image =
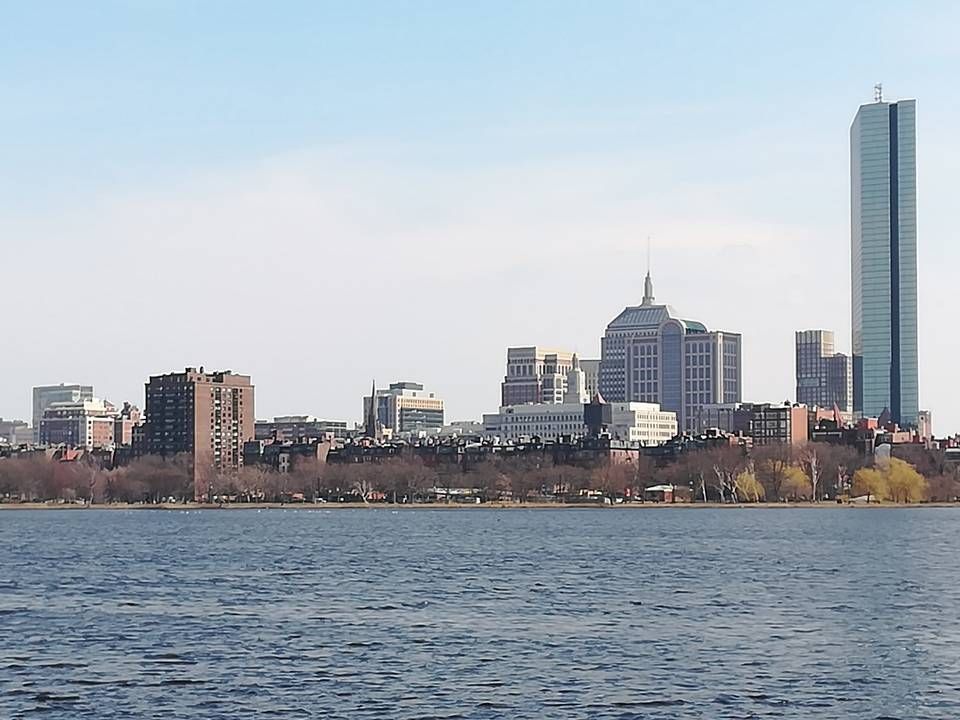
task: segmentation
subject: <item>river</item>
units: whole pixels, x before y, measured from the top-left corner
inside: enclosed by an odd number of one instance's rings
[[[948,508],[904,509],[394,510],[171,511],[81,510],[0,511],[0,717],[98,718],[585,718],[960,718],[960,565],[957,561],[960,511]]]

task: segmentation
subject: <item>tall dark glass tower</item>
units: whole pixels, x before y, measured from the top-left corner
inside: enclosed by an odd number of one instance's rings
[[[879,101],[859,107],[850,131],[851,151],[852,336],[854,413],[859,417],[879,417],[886,409],[893,420],[905,426],[917,426],[918,413],[916,170],[916,100],[906,100],[890,103]]]

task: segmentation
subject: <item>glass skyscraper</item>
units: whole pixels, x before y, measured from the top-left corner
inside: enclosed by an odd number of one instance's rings
[[[857,417],[879,417],[887,410],[891,419],[905,426],[916,426],[918,418],[916,171],[916,100],[902,100],[892,103],[880,101],[861,106],[851,126],[852,339],[854,412]]]

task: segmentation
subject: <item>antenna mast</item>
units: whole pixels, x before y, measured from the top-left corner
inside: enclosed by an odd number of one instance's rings
[[[876,103],[882,103],[883,101],[882,83],[877,83],[874,87],[874,99]]]

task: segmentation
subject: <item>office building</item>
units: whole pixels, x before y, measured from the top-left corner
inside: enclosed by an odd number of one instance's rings
[[[740,402],[741,396],[741,335],[734,333],[708,330],[701,322],[680,318],[672,306],[655,303],[651,278],[648,272],[644,285],[644,295],[640,305],[627,307],[609,324],[601,341],[601,356],[599,374],[599,392],[607,402],[637,402],[658,404],[663,410],[676,413],[681,431],[696,429],[697,412],[704,404]]]
[[[21,420],[5,420],[0,417],[0,444],[18,445],[18,436],[22,437],[25,432],[29,430],[28,424]]]
[[[33,388],[32,407],[32,425],[34,433],[33,442],[39,442],[40,426],[44,411],[54,403],[63,402],[79,402],[93,399],[94,389],[92,385],[69,384],[62,384],[56,385],[38,386]]]
[[[444,427],[444,401],[431,392],[425,390],[423,384],[403,381],[390,384],[389,389],[374,390],[375,403],[371,406],[371,395],[363,398],[363,414],[368,434],[374,438],[379,432],[377,428],[388,430],[394,435],[403,434],[436,434]],[[373,434],[370,433],[371,420],[374,425]]]
[[[916,157],[916,100],[904,100],[892,103],[883,102],[878,92],[877,101],[860,107],[850,129],[851,186],[853,410],[858,417],[879,417],[885,414],[902,426],[916,427],[918,421],[917,274]]]
[[[195,497],[199,500],[209,499],[208,484],[214,474],[234,472],[242,466],[244,442],[254,439],[254,387],[249,376],[236,374],[229,371],[206,372],[202,369],[188,368],[183,372],[152,376],[146,386],[146,423],[144,427],[143,453],[170,458],[183,453],[190,458],[193,475]]]
[[[795,332],[796,382],[796,402],[812,407],[832,408],[836,406],[843,413],[848,416],[852,413],[853,385],[852,363],[850,357],[835,350],[834,332],[825,330],[806,330]]]
[[[255,440],[282,442],[298,442],[325,438],[329,435],[338,438],[345,438],[348,433],[347,421],[339,421],[321,420],[315,417],[307,415],[275,416],[272,421],[258,420],[255,424]]]
[[[498,414],[488,414],[484,416],[484,434],[498,437],[503,441],[517,441],[524,438],[538,437],[542,440],[556,441],[564,437],[579,437],[587,434],[585,411],[587,405],[576,403],[562,403],[558,404],[521,405],[501,408]],[[608,414],[603,423],[603,429],[613,439],[638,443],[646,446],[661,445],[677,435],[676,413],[662,411],[658,405],[649,403],[608,403],[604,407]]]
[[[54,402],[45,409],[40,423],[39,434],[39,444],[50,446],[64,446],[68,448],[91,450],[103,448],[112,448],[114,444],[114,433],[117,410],[111,403],[95,398],[75,401]]]
[[[548,403],[562,403],[566,387],[566,376],[572,366],[573,353],[534,346],[508,348],[507,355],[506,373],[501,388],[501,406]]]
[[[580,367],[584,372],[586,392],[589,398],[593,398],[599,393],[599,381],[600,359],[579,359]]]
[[[535,436],[545,440],[557,440],[564,437],[575,437],[587,434],[586,409],[590,400],[586,390],[585,374],[574,354],[566,380],[567,389],[562,403],[543,403],[501,407],[498,415],[484,415],[484,426],[486,434],[499,437],[504,441],[513,441]],[[602,428],[614,439],[638,443],[642,445],[658,445],[668,441],[677,434],[676,413],[663,411],[658,405],[647,403],[610,403],[603,405]]]

